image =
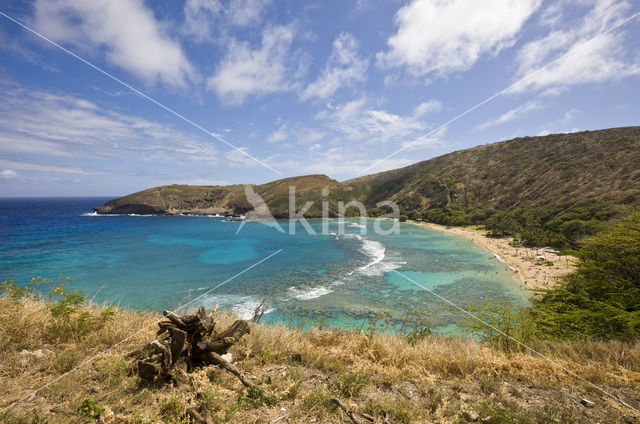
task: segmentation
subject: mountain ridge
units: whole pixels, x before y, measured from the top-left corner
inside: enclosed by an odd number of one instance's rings
[[[376,203],[385,200],[395,201],[409,218],[447,225],[484,225],[496,235],[517,234],[527,242],[534,244],[572,245],[581,238],[599,231],[600,224],[640,205],[640,126],[516,138],[457,151],[415,163],[405,167],[339,182],[321,174],[291,177],[252,187],[263,199],[275,218],[287,218],[289,214],[289,185],[296,186],[296,209],[310,201],[314,202],[304,215],[308,217],[322,217],[321,202],[328,201],[329,216],[337,216],[339,203],[354,200],[364,202],[372,217],[382,213]],[[244,196],[244,185],[218,186],[181,186],[173,185],[152,188],[113,200],[95,209],[97,213],[206,214],[242,215],[253,209]],[[321,192],[324,188],[331,190],[327,197]]]

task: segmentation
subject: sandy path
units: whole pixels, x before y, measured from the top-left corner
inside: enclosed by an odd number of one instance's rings
[[[429,223],[409,221],[413,224],[463,237],[481,246],[498,257],[501,261],[505,262],[514,272],[514,277],[524,289],[531,290],[550,288],[554,286],[559,277],[575,269],[575,258],[570,256],[559,256],[555,253],[550,252],[540,248],[517,248],[509,245],[511,238],[492,238],[486,237],[486,231],[476,229],[460,227],[447,227]],[[543,261],[553,262],[553,266],[545,266]],[[545,261],[537,259],[542,255]]]

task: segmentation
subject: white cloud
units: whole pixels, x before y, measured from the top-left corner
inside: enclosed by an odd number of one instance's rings
[[[239,168],[237,167],[256,167],[257,163],[250,155],[249,149],[245,147],[240,147],[238,148],[229,150],[223,154],[226,166]],[[269,164],[269,161],[266,160],[262,162]]]
[[[337,106],[332,106],[316,115],[316,119],[325,120],[328,127],[352,140],[367,140],[367,142],[385,142],[391,140],[402,140],[408,137],[413,137],[426,130],[428,126],[421,118],[428,108],[422,104],[417,107],[413,115],[403,116],[369,106],[367,98],[362,98]],[[432,101],[434,106],[436,101]]]
[[[434,147],[438,146],[442,146],[446,144],[444,137],[447,131],[447,127],[443,127],[432,133],[427,135],[421,136],[413,140],[406,140],[401,143],[403,149],[407,151],[415,150]]]
[[[272,143],[281,142],[287,140],[289,136],[289,133],[286,124],[283,124],[267,138],[267,142]]]
[[[52,184],[65,187],[71,184],[85,184],[87,176],[98,175],[122,175],[125,173],[103,171],[55,165],[50,165],[20,161],[6,160],[0,158],[0,167],[9,166],[13,169],[6,169],[0,172],[0,183],[7,183],[2,189],[8,189],[27,186],[28,185],[41,188],[45,185]],[[24,195],[24,191],[20,190],[14,194]],[[14,169],[19,170],[18,174]]]
[[[541,90],[546,94],[556,94],[566,90],[571,86],[579,84],[613,81],[635,75],[640,75],[640,65],[637,48],[625,45],[625,32],[618,30],[596,36],[626,17],[630,7],[628,2],[617,2],[613,0],[586,0],[580,4],[590,5],[590,10],[568,29],[552,31],[546,36],[528,43],[522,48],[517,57],[518,69],[514,79],[526,78],[509,91],[514,92]],[[548,63],[552,64],[543,69]]]
[[[510,110],[502,114],[498,117],[494,119],[490,120],[478,125],[477,129],[485,129],[489,127],[502,124],[508,122],[517,118],[525,114],[530,111],[537,110],[542,108],[541,104],[535,101],[530,101]]]
[[[324,173],[338,179],[351,178],[362,172],[376,172],[404,166],[416,160],[414,150],[435,147],[445,143],[443,138],[447,128],[440,129],[433,134],[425,137],[430,125],[425,119],[426,115],[440,110],[443,106],[438,100],[432,99],[421,103],[404,115],[388,111],[364,97],[335,106],[330,104],[315,117],[320,126],[313,128],[287,122],[277,121],[277,128],[270,136],[270,141],[286,142],[290,146],[306,144],[305,148],[281,150],[267,158],[268,163],[295,174]],[[384,152],[397,146],[401,146],[412,152],[404,157],[393,158],[370,168]]]
[[[538,18],[538,22],[542,25],[546,26],[553,27],[557,26],[561,21],[563,16],[563,5],[561,1],[547,5],[541,12]]]
[[[34,155],[63,158],[123,157],[147,160],[160,159],[182,162],[217,162],[221,159],[215,140],[209,140],[180,131],[164,124],[106,109],[86,100],[71,96],[2,85],[0,93],[0,152],[4,155]]]
[[[576,128],[568,130],[566,129],[569,123],[577,116],[582,112],[577,109],[571,109],[566,112],[559,118],[545,123],[543,126],[544,129],[540,131],[537,135],[547,135],[552,133],[568,133],[580,131]]]
[[[540,6],[542,0],[450,0],[413,0],[411,3],[399,9],[395,17],[396,32],[387,41],[389,51],[377,53],[378,65],[384,68],[406,67],[407,71],[416,76],[425,76],[431,74],[445,76],[451,72],[468,70],[483,54],[496,54],[516,41],[516,36],[525,22]]]
[[[221,36],[232,27],[244,27],[258,23],[263,17],[271,0],[230,0],[226,5],[220,0],[186,0],[183,12],[186,18],[182,27],[182,33],[193,38],[196,41],[201,42],[214,40],[216,35]]]
[[[424,117],[429,113],[440,111],[442,104],[433,98],[418,105],[406,115],[389,112],[365,97],[335,106],[331,105],[316,115],[316,119],[321,126],[314,128],[277,120],[277,128],[270,136],[270,141],[292,143],[288,146],[306,144],[305,148],[281,150],[267,158],[267,162],[293,173],[324,173],[338,179],[351,178],[361,172],[387,170],[403,166],[415,161],[415,152],[403,157],[393,158],[371,168],[371,166],[384,151],[400,146],[407,147],[407,151],[432,147],[443,144],[444,128],[427,137],[421,135],[427,132],[429,124]],[[385,143],[394,141],[394,146]]]
[[[205,41],[211,39],[214,26],[218,17],[219,13],[223,10],[223,6],[219,0],[186,0],[184,8],[185,21],[182,30],[183,34],[193,37],[197,41]]]
[[[567,111],[560,120],[560,122],[565,123],[566,123],[570,121],[575,117],[580,114],[580,111],[576,109],[572,109],[568,111]]]
[[[353,35],[346,33],[342,33],[334,40],[331,54],[325,68],[319,77],[313,82],[307,86],[300,96],[304,100],[314,97],[321,99],[325,99],[331,97],[339,89],[365,80],[368,66],[368,60],[360,58],[358,54],[358,42]]]
[[[50,63],[50,61],[46,60],[39,54],[27,46],[21,38],[14,35],[9,35],[2,26],[0,29],[0,49],[8,53],[32,64],[40,66],[48,71],[59,72],[59,70]]]
[[[304,144],[314,143],[323,139],[326,137],[327,133],[322,131],[318,131],[313,129],[305,129],[298,132],[297,136],[299,143]]]
[[[355,14],[363,12],[370,9],[373,5],[371,1],[372,0],[356,0],[356,3],[352,13]]]
[[[5,169],[1,172],[0,173],[0,179],[11,180],[16,179],[18,178],[18,174],[13,170],[9,169]]]
[[[374,161],[371,156],[369,151],[355,150],[343,145],[330,147],[323,150],[321,145],[315,145],[306,150],[307,156],[303,156],[303,150],[295,157],[286,156],[281,154],[275,154],[269,158],[269,162],[282,169],[287,169],[294,174],[325,174],[342,181],[347,178],[352,178],[361,172],[367,171]],[[414,161],[404,158],[393,158],[380,164],[369,172],[379,172],[408,165]]]
[[[237,26],[246,26],[259,21],[270,1],[271,0],[231,0],[227,9],[226,12],[229,22]]]
[[[299,144],[307,144],[314,143],[323,139],[328,133],[305,127],[299,124],[292,127],[285,123],[281,125],[278,129],[271,133],[267,138],[267,142],[272,143],[290,141]]]
[[[37,0],[34,5],[33,25],[35,29],[56,42],[69,43],[78,48],[93,52],[97,49],[103,50],[107,61],[124,69],[147,82],[159,81],[171,85],[182,86],[186,84],[186,80],[194,75],[194,70],[181,49],[180,45],[167,36],[161,25],[157,22],[152,13],[141,0],[121,1],[99,0],[83,1],[61,0]]]
[[[182,178],[176,179],[174,178],[162,180],[157,180],[159,185],[165,184],[166,185],[174,184],[185,185],[215,186],[231,185],[234,183],[227,180],[223,180],[215,179],[210,176],[198,176],[191,178]]]
[[[0,159],[0,166],[8,166],[22,171],[33,172],[51,172],[67,174],[96,174],[100,175],[111,174],[112,172],[97,170],[86,169],[81,167],[65,166],[18,161]],[[1,173],[2,177],[7,178],[14,179],[19,177],[15,171],[11,170],[6,170]]]
[[[536,135],[538,136],[544,136],[549,135],[553,133],[554,134],[573,133],[581,131],[583,131],[578,128],[574,127],[574,128],[562,130],[557,130],[551,131],[546,129],[541,131]]]
[[[218,66],[214,74],[207,82],[207,88],[214,91],[223,100],[233,105],[241,105],[249,95],[263,95],[276,92],[286,91],[292,88],[292,83],[286,75],[292,71],[289,66],[291,62],[291,45],[295,35],[292,26],[273,26],[263,30],[261,45],[255,49],[247,42],[241,42],[234,39],[229,40],[228,50],[226,55]]]
[[[421,117],[427,114],[434,112],[439,112],[443,106],[441,102],[435,99],[431,99],[421,103],[415,107],[414,112],[414,116]]]

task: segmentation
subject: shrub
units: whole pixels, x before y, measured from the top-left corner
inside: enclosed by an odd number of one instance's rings
[[[360,393],[366,386],[370,379],[370,375],[363,373],[353,371],[355,372],[347,372],[337,376],[332,379],[332,384],[336,389],[340,395],[350,398],[358,396]]]
[[[83,307],[86,303],[86,295],[83,291],[69,288],[73,281],[72,277],[60,278],[55,281],[39,278],[32,278],[27,284],[18,284],[10,280],[0,283],[0,288],[2,296],[18,301],[28,298],[46,301],[52,318],[47,328],[48,335],[54,339],[77,339],[101,328],[114,317],[116,311],[111,307],[107,308],[96,314]]]
[[[366,401],[364,406],[366,411],[373,416],[385,416],[388,414],[400,423],[408,423],[415,422],[416,419],[420,417],[419,409],[413,404],[403,399],[375,399]]]
[[[419,310],[411,309],[409,305],[405,305],[406,310],[399,332],[401,334],[406,338],[408,343],[413,346],[431,335],[431,320],[433,313],[426,310]]]
[[[160,402],[160,412],[166,421],[164,422],[180,422],[182,418],[186,413],[186,407],[183,401],[175,395],[171,395]]]
[[[317,412],[324,410],[330,410],[334,408],[333,404],[331,402],[331,397],[325,390],[319,389],[314,390],[305,397],[302,402],[302,409],[308,412]]]
[[[565,276],[561,284],[546,292],[536,301],[532,313],[546,338],[607,338],[632,339],[640,336],[640,212],[636,212],[589,240],[578,253],[577,271]]]
[[[527,309],[515,306],[504,300],[497,300],[468,305],[467,309],[476,319],[469,316],[460,321],[459,325],[468,333],[482,338],[504,351],[522,350],[522,346],[514,340],[527,344],[534,336],[534,326]]]
[[[78,413],[79,412],[89,417],[94,418],[99,417],[101,413],[105,408],[97,404],[94,399],[90,398],[86,398],[81,404],[78,409]]]
[[[419,211],[412,211],[409,215],[410,219],[412,220],[419,221],[423,219],[423,213]]]
[[[246,394],[240,393],[238,396],[238,405],[242,407],[250,409],[259,407],[264,406],[275,406],[278,402],[278,398],[274,396],[267,395],[260,387],[255,386],[249,388]]]

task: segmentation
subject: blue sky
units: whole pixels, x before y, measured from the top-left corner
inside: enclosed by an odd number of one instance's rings
[[[261,183],[284,177],[320,172],[339,180],[395,168],[460,149],[515,137],[640,124],[640,17],[636,17],[614,29],[608,30],[640,11],[636,1],[590,0],[494,0],[322,1],[230,0],[160,1],[58,0],[23,2],[0,0],[0,11],[79,56],[191,121],[187,122],[0,15],[0,196],[122,195],[152,186],[175,183],[206,184]],[[501,91],[497,96],[449,124],[442,125]]]

